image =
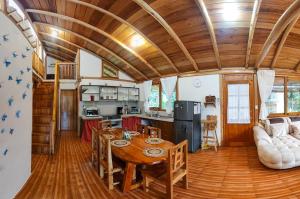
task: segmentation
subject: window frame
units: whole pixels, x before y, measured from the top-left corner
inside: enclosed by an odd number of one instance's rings
[[[120,71],[117,67],[110,63],[106,61],[102,60],[102,66],[101,77],[105,79],[119,79],[119,73]],[[104,76],[104,67],[106,67],[106,66],[110,67],[117,71],[117,76],[115,77],[108,77]]]
[[[162,86],[160,82],[161,81],[153,81],[152,86],[155,85],[159,85],[159,107],[150,107],[150,110],[155,111],[166,111],[166,109],[163,109],[162,106]],[[176,94],[176,100],[178,100],[178,83],[176,82],[175,90]]]
[[[284,80],[284,113],[269,113],[268,117],[271,118],[277,117],[292,116],[300,115],[300,112],[288,112],[288,84],[289,80],[299,80],[300,83],[299,76],[280,75],[276,75],[275,78],[283,78]]]

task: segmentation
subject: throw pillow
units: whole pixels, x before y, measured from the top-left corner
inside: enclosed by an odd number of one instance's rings
[[[286,130],[285,125],[281,124],[283,125],[272,125],[270,126],[271,132],[273,137],[278,137],[285,136],[287,134]]]
[[[289,126],[291,126],[292,134],[295,135],[300,135],[300,125],[298,124],[299,125],[293,124],[291,125]]]

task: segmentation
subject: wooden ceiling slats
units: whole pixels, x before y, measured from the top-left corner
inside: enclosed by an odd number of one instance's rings
[[[295,0],[284,13],[279,19],[274,26],[274,27],[268,37],[264,44],[264,45],[259,55],[255,65],[255,68],[259,68],[260,64],[261,64],[268,53],[270,49],[275,42],[281,34],[292,21],[299,17],[300,13],[300,0]]]
[[[185,46],[178,36],[175,32],[163,18],[150,6],[145,2],[142,0],[132,0],[140,6],[149,14],[157,20],[166,30],[172,37],[176,42],[183,52],[188,59],[192,64],[196,71],[199,71],[199,69],[195,61],[192,57],[188,50],[187,50]]]
[[[51,52],[47,52],[47,55],[59,60],[60,61],[64,61],[71,62],[71,60],[64,58],[57,54]]]
[[[148,79],[148,77],[146,76],[132,65],[129,62],[122,58],[118,55],[112,51],[98,43],[95,42],[79,34],[64,28],[62,28],[58,26],[54,26],[54,25],[37,22],[33,22],[37,25],[42,26],[54,27],[53,28],[60,30],[64,32],[67,32],[83,40],[92,44],[98,48],[103,50],[114,56],[126,64],[132,69],[138,73],[141,76],[145,79]]]
[[[71,53],[75,55],[76,55],[77,52],[64,47],[65,46],[62,46],[58,44],[45,40],[41,40],[41,42],[45,43],[58,48],[62,49]]]

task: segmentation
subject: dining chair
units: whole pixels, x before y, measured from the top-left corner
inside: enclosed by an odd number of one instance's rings
[[[98,122],[98,129],[111,128],[112,126],[112,124],[110,120],[102,120]]]
[[[115,163],[112,158],[111,144],[110,140],[104,137],[104,134],[100,134],[99,137],[99,169],[100,177],[103,178],[104,178],[104,173],[108,174],[107,175],[107,179],[109,190],[113,190],[115,184],[116,185],[120,183],[121,182],[114,182],[114,176],[112,176],[116,173],[122,172],[122,168]]]
[[[187,190],[188,186],[188,143],[186,139],[177,145],[169,149],[168,153],[167,164],[160,164],[156,167],[152,167],[143,169],[141,171],[143,178],[143,188],[147,193],[151,189],[149,185],[152,182],[156,180],[160,182],[164,182],[166,186],[166,194],[165,198],[172,199],[173,197],[173,186],[179,181],[183,179],[184,185]]]
[[[137,131],[140,133],[148,134],[147,129],[147,127],[146,129],[147,125],[139,124],[137,124],[136,127]]]
[[[92,127],[92,165],[93,165],[95,169],[96,167],[98,174],[99,172],[99,148],[98,150],[99,146],[99,141],[98,137],[99,135],[98,130],[94,127]]]
[[[161,138],[161,129],[156,127],[146,126],[146,131],[149,135],[150,137]]]

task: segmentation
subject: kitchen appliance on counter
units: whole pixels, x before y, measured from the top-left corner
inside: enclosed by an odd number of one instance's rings
[[[123,107],[117,107],[117,115],[122,115],[123,113]]]
[[[97,107],[87,107],[85,110],[85,116],[88,117],[95,117],[99,116],[99,111]]]
[[[189,152],[194,152],[198,150],[201,146],[201,126],[200,122],[201,116],[201,104],[200,102],[188,101],[175,101],[174,106],[174,120],[175,136],[175,140],[176,144],[177,144],[186,139],[188,140],[188,144]]]
[[[130,112],[130,114],[140,114],[140,109],[137,107],[131,107]]]

